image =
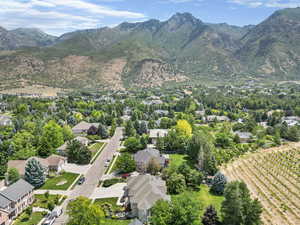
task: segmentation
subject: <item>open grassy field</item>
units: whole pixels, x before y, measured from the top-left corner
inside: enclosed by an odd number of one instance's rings
[[[73,173],[65,172],[53,178],[49,178],[46,182],[40,189],[47,190],[67,190],[73,183],[77,178],[80,175]]]
[[[262,150],[256,153],[249,154],[233,162],[222,169],[223,173],[231,180],[240,180],[245,182],[250,190],[253,197],[259,199],[264,208],[262,218],[265,225],[296,225],[300,224],[300,182],[299,178],[300,166],[300,143],[293,143],[278,147]]]

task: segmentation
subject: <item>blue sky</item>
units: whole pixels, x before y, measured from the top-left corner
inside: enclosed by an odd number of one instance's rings
[[[166,20],[177,12],[189,12],[204,22],[219,23],[225,22],[234,25],[241,25],[256,24],[262,21],[269,16],[275,11],[282,8],[292,8],[300,6],[300,0],[0,0],[0,25],[8,29],[12,29],[20,27],[35,27],[51,34],[58,35],[68,32],[80,29],[98,28],[105,26],[114,26],[125,21],[132,22],[143,21],[154,18],[161,20]]]

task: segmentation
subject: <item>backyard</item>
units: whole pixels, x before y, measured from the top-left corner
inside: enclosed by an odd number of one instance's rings
[[[209,192],[209,187],[206,185],[201,185],[199,192],[196,192],[196,198],[199,199],[203,206],[203,211],[202,209],[201,215],[201,217],[207,207],[210,205],[213,205],[216,209],[218,211],[218,215],[220,215],[221,205],[224,200],[224,197],[222,196],[218,196],[213,194]]]
[[[79,175],[79,174],[72,173],[68,172],[65,172],[55,177],[47,179],[46,183],[39,189],[50,190],[68,190],[71,185],[72,185]]]
[[[25,213],[21,214],[16,221],[12,224],[15,225],[34,225],[39,224],[39,223],[42,219],[43,218],[43,214],[40,212],[33,212],[29,218],[30,219],[26,219],[27,214]]]

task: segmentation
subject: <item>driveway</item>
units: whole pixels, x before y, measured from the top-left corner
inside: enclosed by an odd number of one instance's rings
[[[75,173],[80,174],[86,174],[91,167],[93,165],[87,164],[89,165],[79,165],[67,163],[64,165],[63,165],[62,169],[67,172]]]
[[[101,178],[104,174],[106,169],[104,166],[107,159],[112,160],[114,154],[120,147],[121,140],[123,136],[123,128],[118,127],[115,132],[114,136],[110,140],[108,144],[106,145],[97,159],[87,171],[85,175],[86,180],[81,186],[77,185],[74,190],[70,193],[69,197],[63,204],[63,215],[56,219],[54,225],[62,225],[67,223],[68,219],[66,213],[66,207],[69,200],[74,199],[80,196],[84,196],[90,198],[94,191],[96,189]]]
[[[117,183],[117,184],[110,186],[112,187],[104,188],[97,188],[91,196],[90,198],[93,199],[112,198],[119,198],[123,196],[124,194],[124,188],[126,185],[126,183]]]

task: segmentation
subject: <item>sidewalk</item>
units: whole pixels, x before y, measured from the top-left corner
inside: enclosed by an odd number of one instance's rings
[[[47,192],[49,192],[49,194],[54,195],[58,195],[69,196],[71,194],[72,190],[67,191],[61,190],[36,190],[35,189],[34,194],[43,194]]]

